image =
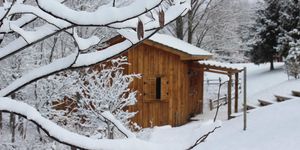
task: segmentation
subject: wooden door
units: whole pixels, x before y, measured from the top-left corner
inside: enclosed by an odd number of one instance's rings
[[[143,118],[147,118],[149,119],[143,121],[145,126],[165,125],[169,124],[168,120],[169,116],[169,109],[168,105],[169,101],[168,99],[169,95],[168,86],[169,86],[167,77],[162,75],[144,75],[143,78],[143,113]]]
[[[190,113],[191,116],[200,113],[202,113],[203,101],[203,70],[198,63],[193,63],[189,65],[188,78],[189,76],[189,98],[190,104],[189,108],[191,112]]]

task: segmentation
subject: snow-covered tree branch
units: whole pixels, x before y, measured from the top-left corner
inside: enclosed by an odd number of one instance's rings
[[[49,136],[58,141],[67,145],[73,146],[78,148],[87,149],[102,149],[119,150],[120,148],[125,149],[143,149],[147,148],[152,149],[157,149],[160,148],[156,145],[143,141],[136,138],[124,139],[117,139],[113,140],[105,139],[98,140],[89,138],[69,131],[60,127],[51,121],[41,116],[37,110],[31,106],[25,103],[17,101],[7,98],[0,98],[0,110],[4,112],[10,112],[24,117],[33,122],[38,126]],[[106,111],[103,116],[111,116]]]
[[[136,136],[126,128],[130,128],[132,122],[130,120],[137,112],[127,112],[126,107],[136,104],[137,100],[136,99],[137,91],[129,90],[129,86],[135,78],[139,78],[141,76],[137,74],[129,74],[127,75],[123,72],[125,65],[128,65],[126,57],[119,57],[121,58],[114,59],[94,68],[82,69],[78,72],[75,71],[71,74],[67,75],[66,80],[71,76],[75,76],[81,79],[73,85],[78,90],[72,95],[68,95],[69,98],[61,100],[54,101],[55,105],[50,105],[49,107],[56,109],[54,114],[50,113],[51,117],[58,122],[65,122],[65,126],[71,127],[75,124],[79,125],[79,128],[83,128],[87,127],[91,129],[92,132],[86,133],[90,136],[101,138],[107,138],[111,139],[115,138],[115,134],[119,134],[121,131],[121,136],[117,135],[117,137],[124,137],[131,138]],[[64,114],[63,116],[56,114]]]
[[[119,33],[128,39],[127,40],[102,50],[94,52],[79,54],[71,64],[67,63],[60,64],[61,67],[53,68],[54,64],[49,64],[48,66],[44,66],[42,70],[46,70],[46,72],[40,74],[35,76],[27,75],[31,78],[24,77],[15,81],[12,86],[6,88],[0,91],[0,96],[6,96],[26,85],[38,79],[43,77],[66,69],[72,67],[79,67],[92,65],[98,63],[107,59],[115,55],[123,52],[138,43],[142,40],[149,37],[159,30],[161,27],[158,20],[153,20],[150,22],[144,24],[144,29],[148,29],[150,31],[145,31],[145,37],[139,40],[136,35],[136,31],[132,29],[121,29]],[[52,22],[52,24],[47,23],[39,28],[35,31],[26,31],[18,27],[14,26],[15,31],[22,36],[14,40],[8,44],[0,48],[0,60],[4,58],[36,43],[58,33],[62,31],[71,32],[67,29],[74,28],[79,25],[66,23],[64,20],[57,19],[49,14],[48,14],[42,19],[46,19],[48,22]],[[177,18],[177,16],[185,14],[189,8],[189,3],[187,2],[184,3],[174,2],[174,5],[170,6],[165,12],[165,24],[167,24]],[[94,41],[100,41],[94,37],[89,39],[93,41],[81,40],[78,36],[75,36],[75,43],[80,46],[85,45],[83,48],[91,47],[93,43],[94,45],[99,43]],[[113,23],[117,23],[121,21],[113,21],[107,22],[98,22],[98,26],[108,26]],[[148,18],[145,11],[140,17]],[[59,61],[66,61],[71,59],[63,58]],[[61,6],[60,10],[61,9],[68,9]],[[150,7],[149,11],[156,7]],[[141,14],[137,10],[136,15]],[[159,18],[157,13],[155,18]],[[56,2],[55,5],[60,5]],[[126,19],[128,20],[131,19],[130,17]],[[87,46],[86,43],[91,44]],[[24,82],[20,82],[21,79]],[[128,21],[131,23],[133,21]],[[14,88],[11,87],[14,85]],[[51,25],[54,24],[55,26]]]
[[[11,61],[19,61],[19,66],[10,68],[18,70],[16,74],[9,74],[10,80],[6,79],[5,84],[0,84],[0,97],[1,107],[0,111],[11,112],[22,116],[32,121],[48,135],[59,142],[72,146],[85,149],[119,149],[121,145],[131,147],[135,145],[134,142],[140,142],[133,134],[121,124],[126,123],[126,119],[121,122],[114,118],[117,113],[124,115],[126,112],[116,112],[131,104],[135,96],[134,92],[126,96],[119,93],[120,103],[114,104],[117,109],[112,109],[98,111],[93,108],[89,110],[97,114],[99,117],[108,122],[110,127],[114,126],[127,137],[133,138],[125,142],[133,143],[128,145],[120,140],[107,142],[99,140],[94,140],[63,130],[55,124],[41,116],[37,111],[27,104],[13,100],[14,98],[19,99],[36,104],[40,102],[42,96],[38,95],[39,87],[38,80],[44,83],[49,81],[48,77],[63,71],[72,70],[97,64],[124,52],[135,45],[154,34],[160,29],[174,20],[179,16],[186,14],[190,7],[190,0],[175,0],[166,7],[161,7],[163,0],[157,0],[149,1],[139,0],[129,1],[125,4],[119,4],[114,0],[108,2],[104,2],[95,7],[81,7],[78,9],[67,1],[59,0],[31,0],[25,1],[19,0],[3,1],[3,6],[0,6],[0,60],[1,66],[0,71],[6,73],[11,64],[8,63]],[[109,30],[122,35],[126,39],[122,42],[111,45],[106,45],[106,42],[111,38],[103,34],[102,30]],[[33,99],[18,95],[23,87],[32,85],[32,83],[36,83],[33,87]],[[23,53],[30,62],[27,66],[22,66],[22,58],[16,60],[12,60],[14,56],[22,57]],[[123,92],[129,90],[123,87],[127,87],[130,80],[127,80],[122,87]],[[87,100],[88,107],[92,101]],[[13,96],[12,99],[4,97]],[[35,105],[39,110],[40,106]],[[59,133],[64,134],[56,134],[54,131]],[[39,102],[33,102],[34,99]]]

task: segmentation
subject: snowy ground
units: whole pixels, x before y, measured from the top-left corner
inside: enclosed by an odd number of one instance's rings
[[[275,104],[270,106],[258,108],[248,114],[248,126],[247,131],[243,131],[243,117],[238,117],[227,122],[227,106],[222,106],[218,119],[223,121],[221,128],[216,130],[206,141],[206,142],[193,149],[218,150],[294,150],[295,148],[300,146],[300,144],[296,139],[300,139],[300,114],[294,112],[297,112],[300,105],[300,98],[295,98],[292,100]],[[247,66],[248,70],[247,78],[248,84],[248,101],[253,104],[257,105],[257,98],[263,98],[275,102],[274,94],[291,95],[291,90],[300,90],[300,80],[288,79],[287,75],[284,73],[283,64],[281,63],[275,63],[275,71],[269,71],[269,64],[265,64],[259,66],[251,64],[237,64]],[[181,127],[174,128],[166,127],[156,127],[148,139],[153,142],[163,143],[170,146],[173,149],[185,149],[193,143],[202,135],[213,129],[216,125],[211,122],[216,110],[211,111],[206,108],[204,114],[199,116],[200,121],[195,121]],[[219,75],[208,73],[205,78],[217,79]],[[222,79],[227,79],[223,75]]]
[[[284,64],[282,63],[274,63],[275,69],[276,70],[270,71],[269,67],[271,66],[268,64],[255,65],[255,64],[250,63],[248,64],[232,64],[232,66],[239,67],[247,67],[247,93],[248,101],[253,102],[251,101],[256,101],[256,96],[258,95],[264,90],[275,87],[281,83],[288,81],[288,77],[284,72]],[[205,76],[206,79],[217,79],[221,77],[223,81],[228,80],[228,77],[223,75],[212,73],[206,73]],[[240,74],[241,78],[242,74]]]
[[[300,144],[297,139],[300,139],[300,114],[296,113],[300,106],[300,98],[295,97],[291,100],[278,103],[269,106],[258,108],[248,113],[248,126],[247,131],[243,131],[243,118],[239,117],[226,121],[227,107],[223,106],[218,116],[219,121],[213,124],[212,120],[216,110],[209,111],[206,104],[204,114],[199,116],[200,120],[191,122],[185,125],[178,127],[164,126],[160,127],[156,127],[149,129],[145,129],[144,132],[138,135],[139,139],[145,143],[145,149],[151,149],[151,145],[156,147],[156,149],[163,149],[181,150],[186,149],[193,145],[198,138],[215,128],[217,126],[222,126],[208,137],[204,143],[202,143],[193,149],[218,150],[295,150]],[[249,102],[256,105],[258,98],[264,99],[275,102],[274,94],[288,95],[291,96],[291,90],[300,90],[300,80],[296,80],[292,79],[288,80],[287,76],[284,72],[282,63],[277,63],[275,71],[269,71],[269,65],[267,64],[258,66],[251,64],[237,64],[240,65],[244,65],[248,67],[247,82],[248,80],[248,98]],[[7,137],[7,140],[1,140],[0,144],[5,143],[7,144],[0,146],[0,148],[9,149],[14,149],[15,144],[22,144],[26,147],[37,148],[42,145],[43,142],[38,139],[39,137],[26,138],[37,142],[36,147],[26,145],[22,139],[18,139],[19,143],[11,144],[8,140],[11,138]],[[208,73],[205,78],[217,79],[219,75]],[[9,129],[4,129],[0,134],[5,135],[10,135]],[[50,144],[43,148],[55,149],[53,144],[49,143]],[[62,147],[56,147],[56,149],[61,149],[64,145],[57,145]],[[221,77],[225,80],[227,77]],[[30,130],[37,131],[34,129],[27,129]],[[3,132],[7,130],[7,134]],[[143,146],[141,142],[140,147]]]
[[[148,139],[151,142],[160,144],[165,146],[165,149],[174,150],[182,150],[186,149],[195,143],[195,142],[199,137],[199,135],[203,135],[214,128],[216,126],[220,126],[221,122],[219,121],[215,123],[211,122],[213,121],[209,121],[204,123],[202,122],[192,122],[187,124],[180,127],[176,127],[172,128],[169,126],[158,127],[154,127],[154,128]]]
[[[224,121],[221,128],[217,129],[214,133],[211,134],[205,142],[194,148],[194,149],[217,150],[295,150],[295,148],[300,146],[299,140],[300,138],[300,114],[295,112],[299,111],[300,103],[300,98],[288,101],[257,109],[248,114],[248,126],[246,131],[243,131],[243,118],[241,117],[236,118],[229,121]],[[196,121],[180,127],[175,128],[165,127],[161,127],[155,128],[150,138],[150,141],[163,144],[168,145],[170,149],[179,150],[185,149],[192,145],[196,140],[197,138],[211,130],[219,123],[213,124],[209,121],[205,123],[201,123],[201,121]]]
[[[284,71],[284,63],[274,63],[275,69],[276,70],[270,71],[269,66],[271,65],[267,64],[256,65],[254,64],[251,63],[247,64],[232,64],[232,66],[237,67],[247,67],[247,103],[258,106],[259,105],[257,99],[264,99],[273,100],[274,98],[273,94],[279,93],[280,94],[286,95],[290,94],[291,90],[296,88],[296,86],[300,81],[296,81],[292,79],[289,80],[287,76]],[[213,97],[216,98],[217,94],[217,86],[213,92],[212,89],[204,90],[204,113],[196,117],[200,120],[204,121],[209,120],[213,118],[215,114],[215,110],[210,111],[209,106],[209,98]],[[228,80],[228,76],[212,73],[205,73],[205,79],[216,79],[220,78],[224,81]],[[218,115],[218,119],[223,120],[227,120],[227,106],[222,106]],[[243,108],[242,107],[243,101],[241,93],[240,92],[239,101],[239,109]],[[221,94],[221,95],[227,92],[227,86],[225,86]],[[284,90],[279,87],[284,86]],[[239,77],[243,76],[241,73]]]
[[[245,131],[242,130],[242,117],[237,118],[223,123],[222,127],[209,137],[206,142],[203,143],[194,149],[217,150],[294,150],[300,147],[299,138],[300,140],[300,114],[298,113],[300,105],[300,98],[284,102],[271,105],[263,108],[259,108],[248,115],[248,129]]]

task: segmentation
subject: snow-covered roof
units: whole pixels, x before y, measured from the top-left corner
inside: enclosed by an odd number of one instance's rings
[[[199,61],[199,63],[203,65],[207,65],[211,66],[224,68],[226,69],[239,70],[243,70],[244,67],[239,65],[227,63],[214,61],[210,60],[206,60],[208,61]]]
[[[153,35],[148,39],[150,40],[157,43],[164,45],[188,54],[190,55],[197,56],[212,56],[212,54],[200,48],[186,42],[174,37],[164,34],[159,34],[157,33]]]

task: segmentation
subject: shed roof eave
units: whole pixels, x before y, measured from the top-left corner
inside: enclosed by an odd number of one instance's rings
[[[210,61],[199,61],[201,67],[205,68],[205,71],[210,72],[224,74],[230,75],[241,72],[245,69],[244,68],[231,66],[232,65],[227,64],[221,65],[223,64],[219,62],[207,63]]]
[[[164,45],[155,41],[149,40],[145,40],[143,43],[147,45],[152,46],[173,54],[180,56],[180,59],[183,60],[196,60],[194,61],[201,60],[206,60],[212,58],[213,55],[212,54],[196,55],[189,54],[187,53],[172,47],[170,47],[166,45]]]
[[[241,71],[245,68],[244,67],[238,66],[232,64],[220,62],[208,60],[208,61],[206,60],[204,61],[200,61],[198,62],[202,65],[204,65],[217,68],[221,68],[229,70],[234,70]]]
[[[207,60],[212,58],[212,55],[191,55],[188,57],[180,57],[181,60],[193,60],[194,61]]]

